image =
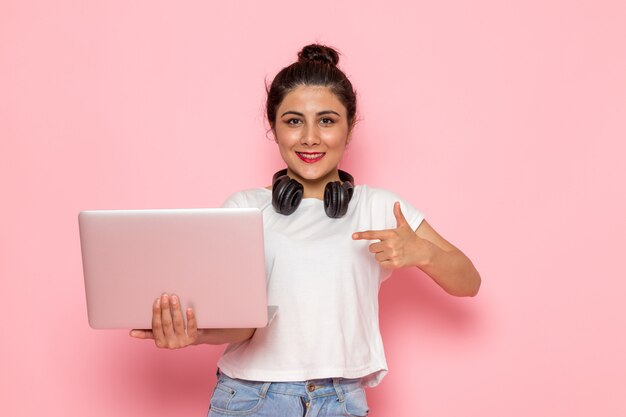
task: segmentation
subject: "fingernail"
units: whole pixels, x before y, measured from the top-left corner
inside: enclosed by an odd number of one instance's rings
[[[176,305],[178,302],[178,300],[177,296],[173,295],[171,300],[173,305]]]

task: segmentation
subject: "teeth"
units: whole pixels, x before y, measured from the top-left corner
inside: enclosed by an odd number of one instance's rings
[[[299,153],[298,153],[300,156],[306,159],[316,159],[324,155],[324,153],[309,154]]]

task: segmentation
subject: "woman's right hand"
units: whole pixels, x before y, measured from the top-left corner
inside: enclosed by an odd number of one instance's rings
[[[164,294],[154,301],[152,309],[152,330],[146,330],[134,329],[130,331],[130,336],[142,339],[153,339],[157,347],[161,348],[174,349],[182,348],[197,342],[199,334],[195,317],[192,308],[186,308],[186,321],[184,321],[179,298],[175,295]]]

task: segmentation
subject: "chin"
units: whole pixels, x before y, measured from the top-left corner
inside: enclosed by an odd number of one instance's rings
[[[305,170],[291,170],[303,179],[311,182],[315,182],[323,179],[333,173],[334,169],[330,169],[326,170],[317,170],[313,171]]]

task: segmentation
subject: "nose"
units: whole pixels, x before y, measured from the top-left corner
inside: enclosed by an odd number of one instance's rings
[[[318,129],[315,125],[310,124],[305,126],[305,127],[302,131],[302,135],[300,141],[301,144],[307,146],[312,146],[316,145],[320,143],[320,137]]]

